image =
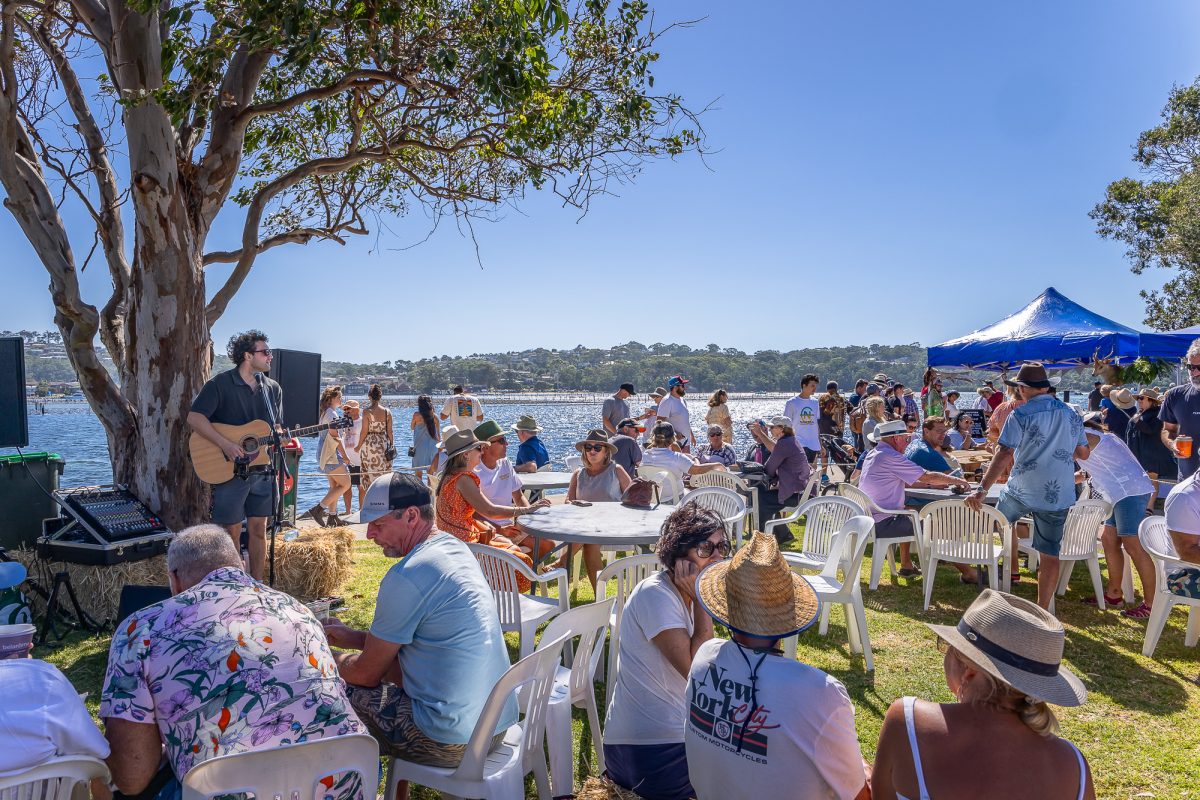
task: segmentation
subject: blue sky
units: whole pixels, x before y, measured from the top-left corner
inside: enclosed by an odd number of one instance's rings
[[[418,211],[344,247],[331,244],[279,248],[263,256],[213,334],[219,344],[238,329],[262,327],[276,346],[323,352],[328,359],[369,361],[538,347],[604,346],[635,339],[759,350],[874,343],[940,342],[983,326],[1015,310],[1050,285],[1099,313],[1141,328],[1140,289],[1158,287],[1167,274],[1132,275],[1119,244],[1098,239],[1087,213],[1114,179],[1133,173],[1130,149],[1140,131],[1153,126],[1173,84],[1188,84],[1200,74],[1200,4],[1186,0],[1134,3],[1105,0],[1038,2],[651,2],[659,20],[704,19],[663,39],[656,88],[681,93],[695,108],[716,101],[704,120],[712,155],[649,164],[637,181],[597,200],[583,220],[548,194],[531,194],[497,221],[475,225],[482,267],[472,244],[449,219],[422,245],[430,221]],[[9,214],[1,214],[0,240],[9,242],[0,328],[48,328],[53,324],[47,277]],[[209,247],[234,247],[241,220],[239,212],[222,215]],[[83,279],[88,298],[101,305],[107,287],[103,266],[95,261]],[[208,281],[213,291],[228,271],[214,267]],[[88,251],[90,235],[75,241],[78,258]],[[68,213],[68,223],[83,231],[84,219]]]

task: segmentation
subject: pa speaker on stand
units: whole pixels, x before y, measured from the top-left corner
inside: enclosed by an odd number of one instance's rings
[[[23,345],[23,338],[19,337],[0,337],[0,447],[28,447],[28,428]]]
[[[283,400],[283,406],[280,424],[286,428],[308,427],[318,424],[321,384],[321,354],[281,349],[272,349],[273,356],[269,376],[281,385]]]

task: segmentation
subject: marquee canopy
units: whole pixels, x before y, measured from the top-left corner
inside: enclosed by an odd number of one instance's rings
[[[1091,363],[1096,358],[1107,358],[1116,363],[1129,363],[1139,356],[1139,332],[1086,309],[1050,287],[1021,310],[989,326],[962,337],[928,348],[928,363],[931,367],[1007,371],[1026,361],[1037,361],[1054,368],[1072,368]]]
[[[1182,359],[1191,343],[1200,337],[1200,325],[1176,331],[1159,333],[1141,333],[1141,355],[1147,358],[1171,360]]]

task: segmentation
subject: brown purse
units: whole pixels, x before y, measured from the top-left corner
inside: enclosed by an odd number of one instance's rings
[[[629,485],[623,493],[621,499],[621,504],[626,507],[644,510],[652,510],[658,507],[660,499],[660,486],[655,481],[641,477],[634,477]]]

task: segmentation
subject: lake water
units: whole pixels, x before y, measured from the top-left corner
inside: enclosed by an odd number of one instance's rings
[[[112,474],[104,431],[99,421],[84,402],[46,402],[44,415],[30,403],[28,452],[46,451],[59,454],[67,463],[60,484],[65,487],[112,483]],[[540,436],[556,465],[564,468],[567,455],[577,455],[574,445],[591,429],[600,427],[600,403],[491,402],[484,396],[481,400],[487,418],[494,419],[507,431],[524,413],[534,416],[543,430]],[[782,413],[785,397],[730,399],[729,406],[734,422],[735,448],[740,456],[745,453],[752,441],[744,423]],[[302,511],[317,503],[326,491],[327,481],[316,473],[316,441],[315,437],[302,440],[305,451],[302,458],[298,506]],[[398,457],[395,463],[398,467],[410,466],[407,451],[413,440],[409,424],[416,402],[408,398],[385,398],[384,403],[392,409]],[[686,400],[697,437],[702,437],[707,406],[705,397],[695,396]],[[631,406],[637,414],[648,404],[645,399],[631,398]],[[518,442],[513,434],[509,440],[509,456],[514,458]],[[10,448],[0,448],[0,456],[16,452]]]

